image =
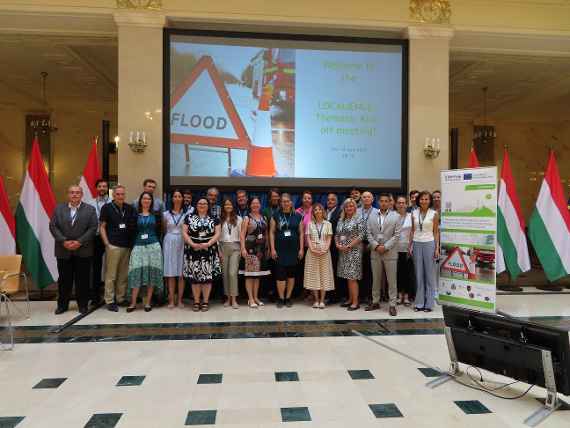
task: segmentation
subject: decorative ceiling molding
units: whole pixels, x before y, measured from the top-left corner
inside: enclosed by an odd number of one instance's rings
[[[410,26],[405,29],[403,33],[405,38],[410,39],[449,39],[453,38],[454,34],[454,30],[452,28],[445,26]]]
[[[125,9],[144,10],[157,11],[162,10],[162,0],[116,0],[116,7],[119,9]]]
[[[410,18],[414,21],[418,21],[423,23],[440,24],[449,24],[451,20],[451,6],[449,0],[410,0],[409,4]]]
[[[166,22],[166,17],[164,14],[154,13],[148,13],[143,11],[122,9],[115,12],[114,17],[117,26],[149,27],[150,28],[161,28],[165,26]]]

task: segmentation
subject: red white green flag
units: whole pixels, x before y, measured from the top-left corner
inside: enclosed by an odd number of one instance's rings
[[[99,166],[97,151],[97,145],[96,140],[94,140],[82,175],[79,184],[83,191],[83,202],[93,205],[97,195],[95,182],[101,178],[101,172]]]
[[[474,147],[472,147],[470,153],[469,161],[468,166],[470,168],[479,168],[480,166],[478,159],[478,158],[474,149]]]
[[[15,220],[12,212],[10,208],[9,201],[2,176],[0,176],[0,252],[0,256],[7,256],[16,254],[16,250],[15,233],[16,233]]]
[[[513,279],[517,277],[520,273],[528,271],[531,267],[525,230],[525,222],[517,195],[507,150],[505,148],[498,197],[497,234],[497,239],[496,270],[498,274],[507,269]]]
[[[54,239],[49,230],[49,223],[55,209],[56,201],[48,179],[47,172],[40,153],[39,142],[36,136],[33,143],[30,160],[27,170],[16,213],[16,234],[18,246],[26,266],[34,282],[39,288],[43,288],[57,281],[58,276],[56,259],[54,252]]]
[[[554,152],[551,150],[546,171],[535,207],[529,223],[529,237],[540,260],[548,280],[552,282],[570,274],[570,214],[568,210]]]

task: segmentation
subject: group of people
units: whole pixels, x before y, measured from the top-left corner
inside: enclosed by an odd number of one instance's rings
[[[83,202],[81,186],[69,186],[67,203],[58,205],[50,222],[50,231],[54,237],[59,279],[57,314],[67,312],[73,285],[80,313],[88,312],[89,301],[95,306],[101,305],[101,294],[108,310],[117,312],[122,305],[128,313],[136,310],[140,289],[144,288],[143,305],[145,311],[152,311],[153,297],[167,295],[169,308],[184,307],[185,285],[190,284],[194,311],[208,311],[212,292],[222,284],[226,307],[237,308],[240,289],[244,288],[250,309],[265,306],[259,295],[269,295],[279,308],[292,306],[294,293],[303,288],[314,309],[324,309],[327,303],[339,302],[350,311],[359,310],[361,302],[365,302],[367,311],[380,309],[381,300],[388,301],[389,315],[396,316],[398,305],[413,306],[415,311],[431,311],[434,305],[437,278],[436,263],[439,257],[439,209],[441,193],[411,191],[409,197],[381,193],[375,209],[373,193],[353,188],[341,205],[336,193],[328,193],[326,206],[314,201],[311,191],[303,191],[301,206],[295,209],[291,195],[274,188],[269,191],[267,206],[263,208],[259,196],[248,197],[246,190],[237,190],[234,198],[227,198],[219,203],[219,190],[211,188],[193,204],[191,191],[172,190],[167,206],[155,194],[156,180],[145,179],[141,195],[130,204],[126,200],[126,188],[121,185],[114,186],[110,198],[108,182],[97,180],[97,198],[89,203]],[[104,279],[104,294],[100,289]]]

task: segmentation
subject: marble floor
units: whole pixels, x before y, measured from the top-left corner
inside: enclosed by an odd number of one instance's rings
[[[158,427],[208,426],[231,427],[468,427],[524,427],[523,420],[540,406],[537,399],[544,397],[544,389],[536,387],[519,400],[504,400],[450,381],[434,391],[424,386],[435,373],[433,367],[445,370],[449,363],[442,327],[441,309],[428,314],[401,309],[397,318],[390,318],[385,310],[373,312],[350,312],[334,306],[315,311],[301,302],[289,309],[278,309],[271,304],[255,311],[244,307],[234,311],[214,304],[209,312],[196,314],[187,309],[156,308],[152,312],[114,313],[100,308],[57,334],[55,329],[76,317],[74,310],[55,317],[53,302],[33,302],[31,319],[16,318],[17,343],[13,351],[0,351],[0,427]],[[570,295],[502,295],[498,297],[498,308],[518,317],[570,329]],[[570,427],[570,411],[558,411],[540,427]],[[516,384],[499,390],[505,396],[516,396],[528,389],[529,385]],[[484,377],[491,387],[507,380],[485,371]],[[414,357],[415,362],[370,341],[367,337]]]

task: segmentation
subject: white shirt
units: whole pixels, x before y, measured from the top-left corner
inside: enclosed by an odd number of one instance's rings
[[[433,234],[434,226],[434,219],[436,212],[432,209],[430,207],[425,215],[420,215],[420,209],[415,209],[412,214],[414,223],[414,232],[413,241],[418,242],[430,242],[435,240],[434,233]]]
[[[72,226],[73,226],[77,215],[77,212],[80,206],[81,206],[81,202],[76,206],[74,207],[71,203],[67,204],[70,209],[70,218]]]
[[[221,229],[220,242],[240,242],[240,233],[242,221],[243,221],[241,217],[237,216],[236,219],[236,225],[233,225],[226,221],[221,225]]]
[[[403,220],[401,228],[400,237],[398,245],[398,252],[407,252],[408,248],[411,231],[412,223],[412,217],[411,213],[406,213]]]
[[[110,200],[108,195],[102,197],[98,196],[95,200],[94,199],[91,205],[95,207],[96,211],[97,219],[99,220],[102,207],[110,201],[108,200]]]

